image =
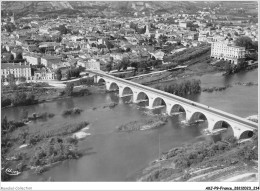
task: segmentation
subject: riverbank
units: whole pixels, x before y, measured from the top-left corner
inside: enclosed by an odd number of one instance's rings
[[[165,83],[175,81],[182,81],[186,78],[196,76],[200,76],[206,74],[212,73],[212,74],[220,72],[223,72],[223,69],[215,66],[203,61],[203,62],[196,63],[186,67],[185,69],[180,69],[176,71],[166,71],[162,74],[148,76],[144,79],[140,78],[133,79],[132,81],[145,85],[151,86],[153,87],[159,83]]]
[[[190,181],[194,182],[203,181],[207,181],[211,182],[216,181],[221,181],[229,179],[232,181],[238,181],[242,179],[245,181],[258,181],[257,172],[258,166],[256,162],[258,159],[258,138],[256,131],[251,141],[240,143],[236,140],[232,138],[229,138],[215,143],[211,141],[204,141],[174,148],[162,154],[161,157],[152,162],[149,166],[142,171],[138,178],[138,181]],[[240,177],[241,174],[245,175]]]
[[[50,102],[68,98],[70,97],[85,96],[93,94],[107,93],[104,86],[90,85],[92,86],[80,85],[81,86],[76,86],[73,88],[73,92],[71,96],[65,95],[64,92],[64,88],[50,87],[41,87],[30,89],[26,88],[25,90],[22,90],[23,93],[32,95],[35,102],[34,103],[30,103],[27,105],[41,104],[39,103]],[[12,104],[11,103],[13,98],[13,94],[17,92],[22,92],[19,90],[15,90],[7,92],[2,92],[1,96],[2,100],[1,110],[10,107],[16,107]],[[8,105],[3,104],[4,102],[8,102]]]
[[[55,126],[50,126],[47,128],[37,128],[37,130],[32,126],[28,126],[24,123],[21,125],[16,122],[8,121],[7,118],[2,121],[1,127],[2,126],[1,136],[2,142],[2,148],[1,152],[2,158],[2,177],[2,181],[8,181],[13,177],[5,173],[6,169],[11,169],[20,173],[27,171],[38,174],[46,171],[59,162],[69,159],[77,159],[83,154],[77,149],[78,139],[84,138],[83,136],[79,137],[78,133],[82,132],[86,130],[89,123],[85,121],[78,123],[68,123],[61,125]],[[17,128],[13,128],[14,124],[18,124]]]
[[[167,71],[167,70],[162,73],[155,75],[147,75],[146,79],[141,78],[137,78],[130,80],[132,81],[155,88],[156,86],[161,85],[167,85],[175,81],[179,83],[181,83],[187,80],[188,79],[196,78],[207,74],[211,74],[213,75],[219,73],[222,75],[225,75],[225,71],[224,66],[223,66],[216,64],[210,64],[216,62],[214,60],[209,63],[210,62],[201,61],[203,62],[197,62],[191,65],[188,65],[185,69],[181,69],[174,71]],[[258,68],[258,64],[254,66],[249,66],[244,69],[244,71],[248,71],[253,70]],[[229,75],[233,75],[235,74],[231,74]]]

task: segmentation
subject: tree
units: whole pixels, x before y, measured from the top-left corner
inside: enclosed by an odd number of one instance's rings
[[[73,75],[72,76],[77,78],[80,77],[80,69],[78,68],[72,69],[73,71]]]
[[[239,38],[235,40],[235,45],[238,46],[245,47],[246,49],[250,49],[252,46],[252,39],[250,37],[246,36],[243,36],[239,37]]]
[[[67,27],[66,29],[65,25],[61,25],[56,29],[62,33],[60,34],[67,34],[68,32]]]
[[[106,69],[109,73],[112,69],[112,64],[110,63],[109,62],[106,66]]]
[[[146,26],[144,26],[144,27],[140,29],[137,27],[137,32],[140,34],[144,34],[146,31]]]
[[[74,84],[72,83],[67,83],[65,89],[66,90],[64,90],[66,95],[71,96],[73,94]]]
[[[4,75],[2,75],[1,78],[1,82],[5,82],[5,78],[6,79]]]
[[[129,58],[125,57],[124,57],[122,61],[123,65],[123,70],[126,70],[129,65],[130,65],[130,61]]]
[[[136,29],[138,24],[136,24],[132,22],[130,24],[130,28],[134,29],[135,31]]]
[[[62,38],[59,34],[59,36],[55,38],[55,41],[59,43],[62,41]]]
[[[19,78],[20,83],[21,82],[25,82],[26,81],[26,77],[22,76],[20,77]]]
[[[106,45],[109,50],[112,48],[114,48],[114,46],[110,41],[106,39],[105,42]]]
[[[164,35],[160,35],[159,38],[164,44],[167,40],[167,36]]]
[[[2,130],[8,130],[9,124],[8,126],[8,121],[6,116],[4,116],[4,117],[1,124]]]
[[[72,76],[71,75],[71,70],[69,68],[66,72],[66,79],[69,80],[70,80]]]
[[[252,43],[252,47],[253,49],[258,51],[258,41],[253,41]]]
[[[21,29],[31,29],[30,26],[25,26]]]
[[[7,81],[11,87],[12,86],[15,85],[15,78],[14,74],[8,74],[7,77]]]
[[[1,53],[7,52],[6,48],[4,47],[1,48]]]
[[[23,58],[22,53],[18,53],[16,56],[15,60],[23,60]]]
[[[125,57],[124,57],[120,63],[119,63],[117,67],[118,67],[118,71],[120,71],[121,68],[124,70],[128,69],[127,68],[130,64],[129,58]]]
[[[81,66],[80,64],[79,67],[78,67],[80,72],[86,71],[85,70],[86,68]]]
[[[14,60],[14,58],[13,54],[9,53],[6,57],[5,59],[8,63],[9,62]]]
[[[55,72],[56,74],[57,79],[59,82],[62,78],[62,75],[61,70],[59,67]]]
[[[14,106],[23,105],[24,105],[26,101],[27,95],[24,93],[15,92],[12,96],[12,102]]]
[[[134,76],[135,76],[138,69],[138,63],[136,62],[132,62],[131,65],[132,68],[133,66],[134,70]]]

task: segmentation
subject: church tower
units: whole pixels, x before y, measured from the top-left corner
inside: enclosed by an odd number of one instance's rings
[[[149,36],[150,34],[150,29],[149,31],[150,27],[150,24],[148,22],[146,25],[146,29],[145,34]]]
[[[10,18],[10,22],[14,24],[15,24],[14,16],[14,12],[13,14]]]

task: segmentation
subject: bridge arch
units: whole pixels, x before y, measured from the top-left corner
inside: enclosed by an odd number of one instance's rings
[[[122,91],[122,95],[120,96],[133,95],[133,90],[129,87],[125,86],[127,87],[124,87]]]
[[[163,106],[167,107],[166,103],[163,98],[157,97],[156,97],[153,102],[152,104],[152,108],[158,107],[159,106]]]
[[[169,115],[170,114],[177,112],[182,112],[186,114],[186,111],[184,107],[179,104],[175,104],[171,107],[170,111]]]
[[[205,114],[201,113],[203,112],[196,111],[198,112],[194,112],[191,116],[189,120],[190,123],[194,123],[199,121],[198,120],[208,121],[208,119]]]
[[[117,83],[113,82],[112,82],[109,87],[110,92],[111,91],[115,91],[119,90],[119,87]]]
[[[251,138],[253,135],[254,134],[253,131],[249,130],[247,130],[243,132],[239,137],[239,139],[244,139]]]
[[[106,82],[107,81],[103,78],[99,78],[97,82],[99,84],[105,84]]]
[[[222,120],[218,121],[213,125],[213,130],[224,128],[228,128],[232,126],[227,122]]]
[[[215,130],[226,129],[226,131],[224,130],[225,132],[225,136],[223,133],[224,138],[226,136],[235,136],[235,133],[233,127],[227,122],[223,120],[220,120],[218,121],[214,124],[212,129],[213,131]]]
[[[142,102],[146,104],[144,105],[148,105],[149,107],[149,100],[150,102],[148,95],[147,94],[143,92],[140,92],[137,94],[136,101],[138,103]]]

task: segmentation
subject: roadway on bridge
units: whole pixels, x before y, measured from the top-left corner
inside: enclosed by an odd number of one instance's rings
[[[258,128],[258,124],[250,121],[245,121],[247,120],[237,116],[235,117],[234,117],[231,115],[226,114],[221,112],[202,104],[198,105],[194,102],[190,100],[183,98],[181,98],[175,95],[168,95],[168,93],[158,90],[152,89],[154,88],[147,87],[143,85],[133,82],[129,81],[119,78],[103,73],[101,73],[97,71],[88,71],[98,75],[107,77],[113,79],[114,79],[123,83],[129,83],[136,86],[137,87],[142,88],[149,91],[152,91],[157,94],[159,93],[156,91],[160,91],[160,94],[170,99],[175,99],[181,102],[197,107],[201,109],[206,110],[210,112],[227,118],[240,123],[245,124],[252,127],[252,126],[257,129]],[[201,106],[202,105],[204,106]],[[240,118],[242,119],[239,119]]]

